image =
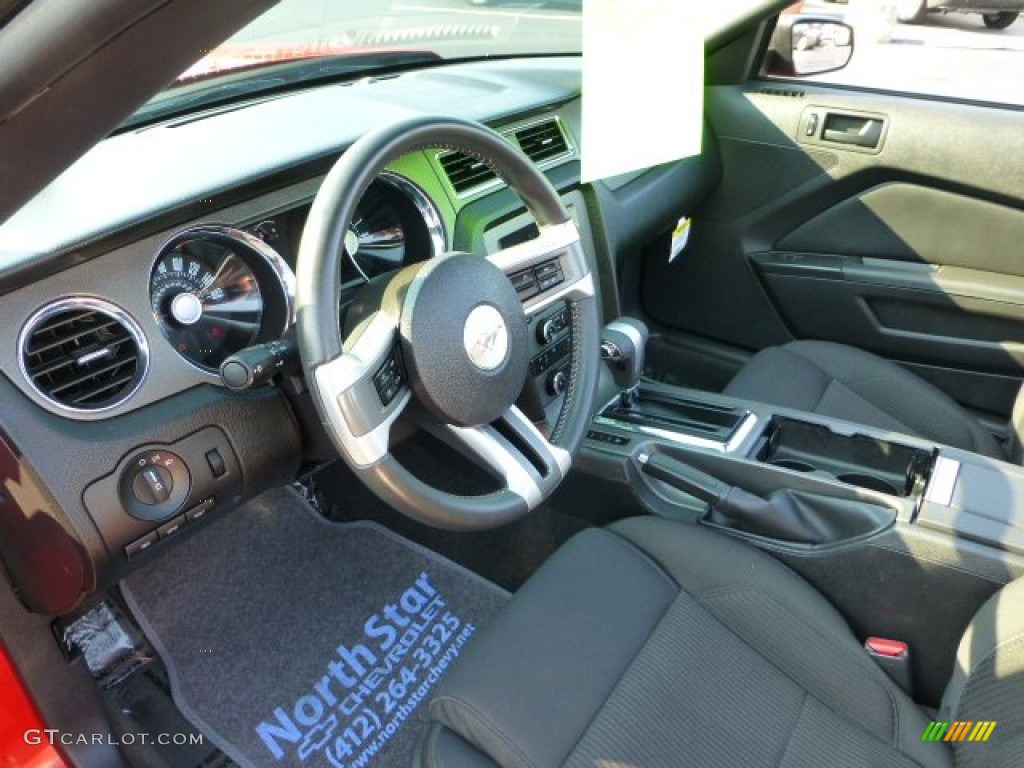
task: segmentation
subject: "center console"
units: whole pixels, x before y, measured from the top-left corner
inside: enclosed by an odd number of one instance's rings
[[[1024,555],[1024,468],[954,448],[802,412],[792,412],[762,404],[738,402],[722,396],[644,382],[628,400],[618,395],[596,414],[588,438],[588,449],[607,458],[613,452],[643,471],[644,456],[661,452],[727,483],[763,496],[784,488],[885,505],[895,512],[894,520],[971,541],[1002,551]],[[703,513],[707,504],[691,493],[676,494],[682,483],[655,482],[643,498],[654,511],[679,516],[681,510]],[[844,542],[822,541],[822,546]]]
[[[610,386],[592,423],[576,466],[593,476],[626,484],[632,495],[651,513],[717,529],[769,551],[796,571],[832,602],[857,635],[899,638],[914,648],[915,697],[923,703],[938,705],[964,627],[986,598],[1008,581],[1024,575],[1024,468],[946,445],[814,414],[643,380],[625,393]]]
[[[628,397],[619,396],[607,404],[595,417],[588,439],[620,450],[637,469],[636,487],[652,512],[678,517],[694,516],[703,524],[727,528],[732,534],[770,540],[774,545],[823,547],[840,546],[891,527],[900,518],[911,520],[921,502],[936,459],[935,452],[797,417],[775,413],[761,405],[724,402],[707,395],[644,383]]]

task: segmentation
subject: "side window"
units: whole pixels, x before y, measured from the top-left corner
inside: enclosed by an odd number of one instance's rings
[[[808,81],[881,90],[1024,106],[1024,17],[1024,0],[933,0],[805,0],[788,7],[780,17],[762,70],[766,77],[797,78]],[[852,55],[844,65],[846,42],[852,42]],[[984,11],[970,10],[983,4]]]

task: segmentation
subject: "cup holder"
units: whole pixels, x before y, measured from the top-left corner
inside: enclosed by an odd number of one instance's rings
[[[852,485],[886,494],[897,496],[900,495],[899,490],[892,484],[883,479],[876,476],[862,473],[852,472],[837,475],[837,480]]]
[[[792,459],[774,459],[767,463],[774,466],[794,471],[805,473],[815,472],[816,468],[808,463]]]

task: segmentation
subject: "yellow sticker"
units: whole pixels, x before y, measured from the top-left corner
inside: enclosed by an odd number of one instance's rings
[[[672,239],[669,257],[669,263],[672,263],[683,251],[688,243],[692,221],[690,218],[684,216],[679,221],[672,234]]]

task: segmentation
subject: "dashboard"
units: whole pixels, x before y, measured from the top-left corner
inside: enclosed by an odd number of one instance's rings
[[[58,616],[184,535],[264,490],[289,482],[333,455],[300,377],[239,392],[225,388],[217,370],[229,357],[253,345],[287,339],[295,320],[294,272],[310,204],[336,157],[360,135],[387,121],[451,105],[448,112],[490,124],[531,158],[559,191],[577,224],[609,317],[617,313],[614,254],[641,231],[672,225],[678,191],[692,172],[683,164],[587,186],[579,184],[580,60],[557,58],[447,65],[377,81],[324,86],[115,135],[98,145],[0,228],[0,306],[7,321],[0,325],[0,484],[0,555],[24,602],[35,611]],[[483,255],[536,236],[537,227],[518,199],[486,166],[447,149],[427,147],[395,160],[365,191],[345,240],[339,322],[362,285],[380,275],[454,250]],[[522,407],[537,420],[559,403],[569,342],[564,308],[557,305],[530,319],[531,366]],[[522,291],[538,290],[536,280],[523,282]]]

